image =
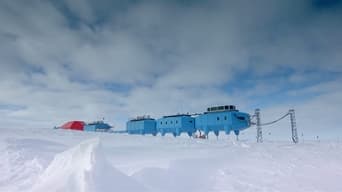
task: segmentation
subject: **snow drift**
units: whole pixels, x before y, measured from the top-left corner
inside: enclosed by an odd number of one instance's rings
[[[105,192],[109,191],[130,192],[134,191],[165,192],[175,191],[180,192],[217,192],[230,191],[234,192],[251,191],[255,192],[262,191],[269,192],[273,191],[286,192],[291,191],[342,192],[341,180],[342,176],[342,141],[321,142],[313,141],[306,141],[295,145],[290,142],[266,141],[261,144],[254,141],[236,141],[232,138],[222,137],[218,139],[211,137],[207,140],[198,140],[185,137],[171,137],[136,136],[121,134],[110,134],[91,132],[68,131],[55,129],[2,129],[0,136],[0,192],[57,192],[61,191],[86,192]],[[95,136],[101,139],[91,139]]]
[[[145,191],[144,187],[134,180],[111,166],[107,161],[102,150],[99,138],[86,141],[66,151],[56,155],[54,159],[44,172],[39,178],[37,184],[33,187],[32,191],[37,192],[43,192],[47,191],[52,192],[90,192],[134,191]]]

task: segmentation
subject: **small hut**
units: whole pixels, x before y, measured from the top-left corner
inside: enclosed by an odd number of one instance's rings
[[[82,121],[70,121],[66,123],[61,126],[62,129],[67,129],[76,130],[80,130],[80,131],[84,130],[85,123]]]

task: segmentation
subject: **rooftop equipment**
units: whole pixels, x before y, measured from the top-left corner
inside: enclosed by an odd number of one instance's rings
[[[236,106],[232,105],[226,105],[224,106],[216,106],[208,108],[207,107],[207,112],[212,112],[227,111],[237,111],[236,108]]]

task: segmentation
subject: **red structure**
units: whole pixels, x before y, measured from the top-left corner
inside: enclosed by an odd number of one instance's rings
[[[82,130],[80,131],[84,130],[84,125],[86,124],[82,121],[72,121],[68,122],[61,126],[62,129],[66,129],[77,130]]]

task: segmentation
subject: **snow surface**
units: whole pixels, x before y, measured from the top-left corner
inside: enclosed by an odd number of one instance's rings
[[[190,192],[219,191],[330,191],[342,191],[342,142],[306,142],[295,145],[288,142],[266,142],[262,144],[258,144],[253,141],[235,141],[231,137],[212,138],[208,140],[192,139],[185,137],[176,138],[170,137],[137,136],[114,134],[46,129],[1,129],[0,142],[0,192],[20,192],[24,191],[41,192],[72,192],[143,191],[151,192],[168,191]]]

